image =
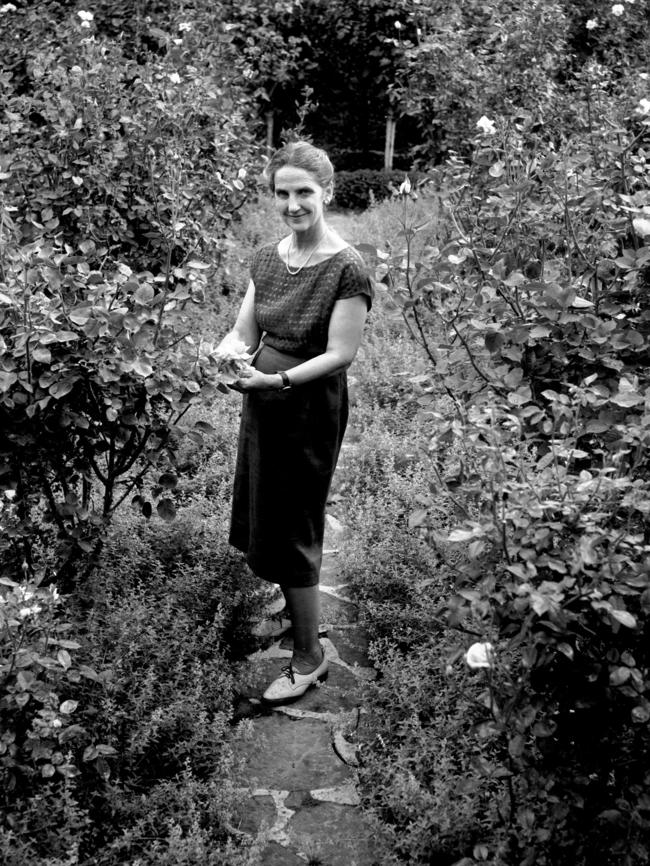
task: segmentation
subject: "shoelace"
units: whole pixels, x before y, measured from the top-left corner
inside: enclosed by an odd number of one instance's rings
[[[287,666],[281,668],[280,675],[285,676],[289,679],[292,684],[295,684],[295,679],[293,669],[290,662]]]

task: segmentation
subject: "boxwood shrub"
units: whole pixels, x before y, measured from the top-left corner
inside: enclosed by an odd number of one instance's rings
[[[407,173],[400,170],[383,170],[362,169],[354,171],[337,171],[334,199],[337,206],[341,208],[352,209],[365,209],[375,200],[379,201],[390,197],[392,193],[391,187],[397,189],[404,179]],[[416,179],[413,173],[408,173],[412,182]]]

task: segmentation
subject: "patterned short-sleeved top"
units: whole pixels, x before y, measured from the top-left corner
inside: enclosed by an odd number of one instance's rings
[[[369,309],[373,298],[373,285],[360,256],[352,247],[347,247],[322,262],[303,268],[298,274],[289,274],[275,244],[264,245],[257,251],[251,264],[251,275],[255,288],[255,315],[259,327],[265,334],[264,343],[278,350],[303,357],[314,357],[326,349],[329,321],[336,301],[361,294],[366,296]]]

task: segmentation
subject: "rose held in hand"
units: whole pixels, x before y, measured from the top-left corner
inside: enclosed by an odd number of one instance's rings
[[[252,355],[248,353],[248,347],[242,342],[238,341],[234,341],[216,351],[214,356],[217,363],[217,375],[220,381],[226,384],[232,384],[238,379],[243,377],[246,378],[252,370],[249,362],[252,358]]]
[[[487,642],[477,642],[472,645],[465,654],[465,660],[469,667],[473,669],[487,668],[488,669],[493,667],[494,656],[492,644]]]

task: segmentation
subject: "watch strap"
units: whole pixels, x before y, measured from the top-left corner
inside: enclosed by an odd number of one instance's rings
[[[281,390],[287,390],[291,388],[292,384],[286,372],[282,371],[278,371],[282,381],[282,386]]]

